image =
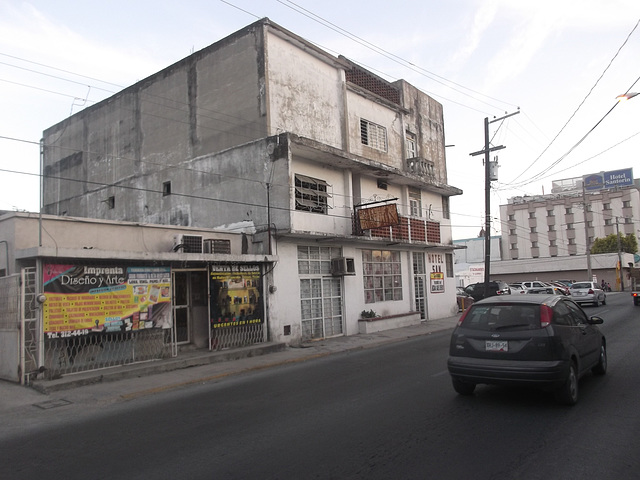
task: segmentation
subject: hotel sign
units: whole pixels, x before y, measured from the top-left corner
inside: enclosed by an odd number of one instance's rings
[[[621,170],[603,172],[587,175],[583,177],[583,183],[586,191],[592,191],[604,189],[610,189],[618,187],[624,187],[633,185],[633,169],[623,169]]]
[[[396,203],[387,205],[365,208],[357,210],[357,216],[361,231],[382,227],[386,227],[399,224],[399,220]]]

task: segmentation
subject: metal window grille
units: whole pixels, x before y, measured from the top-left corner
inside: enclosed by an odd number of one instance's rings
[[[387,150],[387,138],[386,129],[381,126],[363,119],[360,120],[361,136],[361,143],[381,151],[386,152]]]
[[[300,210],[318,213],[328,214],[328,200],[331,196],[328,191],[328,184],[323,180],[317,179],[303,175],[296,174],[295,179],[295,194],[296,210]]]

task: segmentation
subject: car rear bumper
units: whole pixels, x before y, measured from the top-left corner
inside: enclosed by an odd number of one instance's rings
[[[592,303],[596,302],[597,296],[594,294],[586,294],[585,295],[577,296],[575,295],[571,295],[571,300],[579,304],[584,303]]]
[[[455,357],[449,357],[447,365],[450,375],[467,382],[479,384],[489,384],[520,385],[552,388],[561,386],[565,381],[568,375],[569,367],[568,361],[510,361]]]

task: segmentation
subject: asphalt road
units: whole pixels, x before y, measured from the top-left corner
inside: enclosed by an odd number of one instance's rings
[[[640,307],[634,307],[628,295],[611,296],[606,306],[584,308],[588,314],[602,315],[609,346],[609,373],[604,377],[587,376],[580,382],[580,402],[574,407],[558,406],[550,393],[480,385],[472,397],[459,397],[452,389],[446,367],[449,332],[442,332],[372,349],[342,353],[310,361],[250,373],[121,403],[43,427],[25,429],[24,433],[0,437],[0,478],[95,479],[426,479],[627,479],[640,477],[640,417],[636,412],[640,391]]]

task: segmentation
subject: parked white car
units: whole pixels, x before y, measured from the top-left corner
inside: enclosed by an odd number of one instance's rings
[[[605,293],[596,282],[576,282],[571,285],[570,290],[572,300],[579,304],[590,303],[597,307],[600,303],[605,306],[606,302],[606,295]]]

